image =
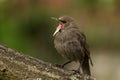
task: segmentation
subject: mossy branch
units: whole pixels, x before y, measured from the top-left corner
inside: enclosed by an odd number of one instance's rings
[[[56,67],[51,64],[38,59],[34,58],[30,56],[25,55],[17,51],[2,45],[0,45],[0,80],[84,80],[82,77],[81,79],[79,74],[72,74],[72,72],[70,71],[66,71],[62,69]],[[90,79],[88,80],[92,80],[94,79]]]

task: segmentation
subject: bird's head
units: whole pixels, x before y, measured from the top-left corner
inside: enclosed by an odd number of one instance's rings
[[[58,32],[65,29],[65,28],[70,27],[70,25],[74,22],[73,18],[72,18],[68,16],[62,16],[58,18],[52,17],[52,19],[56,20],[58,23],[59,24],[56,30],[53,35],[53,36]]]

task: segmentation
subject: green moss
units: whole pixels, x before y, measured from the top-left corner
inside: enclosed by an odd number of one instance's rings
[[[0,71],[0,80],[20,80],[17,76],[13,75],[13,74],[6,71]]]

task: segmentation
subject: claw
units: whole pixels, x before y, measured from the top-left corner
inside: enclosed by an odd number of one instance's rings
[[[72,70],[73,72],[73,74],[80,74],[80,71],[78,70]]]

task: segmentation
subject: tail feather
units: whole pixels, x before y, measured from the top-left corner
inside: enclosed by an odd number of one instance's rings
[[[90,68],[89,61],[89,57],[86,56],[85,55],[84,60],[81,66],[82,66],[83,73],[88,75],[91,76]]]
[[[89,57],[92,68],[93,67],[93,63],[91,57]]]

